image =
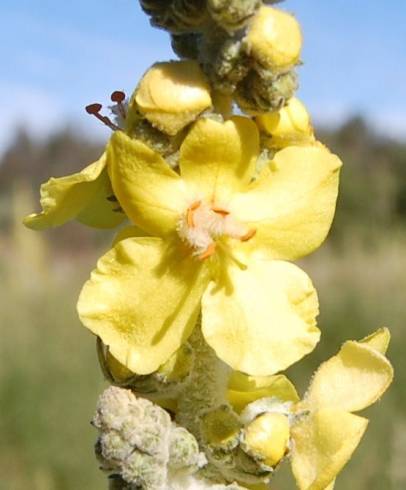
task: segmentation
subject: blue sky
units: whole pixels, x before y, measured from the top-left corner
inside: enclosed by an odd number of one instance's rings
[[[69,121],[82,131],[87,131],[91,137],[102,135],[105,130],[85,114],[83,107],[92,101],[108,102],[108,96],[115,88],[131,92],[144,70],[155,61],[173,57],[166,34],[150,27],[146,16],[141,13],[137,0],[0,0],[0,54],[2,61],[0,76],[0,152],[4,149],[16,125],[24,122],[34,132],[41,135],[53,130]],[[301,85],[299,94],[313,114],[316,121],[335,124],[351,113],[364,112],[375,125],[398,137],[406,137],[406,2],[402,0],[288,0],[280,6],[294,13],[302,24],[305,42],[303,54],[304,66],[300,69]]]

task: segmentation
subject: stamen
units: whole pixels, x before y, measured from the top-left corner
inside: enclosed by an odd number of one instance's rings
[[[94,103],[87,106],[86,106],[85,110],[89,115],[93,115],[95,117],[112,130],[114,131],[122,129],[116,125],[107,117],[100,114],[100,110],[102,109],[102,105],[97,103]]]
[[[200,201],[196,201],[193,203],[192,204],[189,209],[191,209],[193,211],[197,209],[199,207],[201,203]]]
[[[216,243],[211,243],[204,252],[197,257],[202,261],[210,257],[215,253],[216,249]]]
[[[125,107],[123,103],[126,97],[124,92],[122,91],[115,91],[111,94],[111,98],[112,102],[116,103],[118,107],[120,113],[123,119],[125,119],[127,115]]]
[[[222,208],[216,206],[212,206],[212,208],[211,208],[214,212],[223,216],[226,216],[230,214],[230,212]]]
[[[249,240],[254,236],[255,236],[257,230],[255,228],[251,228],[246,234],[239,238],[243,242],[245,242]]]
[[[194,228],[195,224],[194,222],[193,215],[194,211],[200,206],[200,201],[196,201],[188,208],[187,213],[186,220],[187,218],[187,224],[189,228]]]

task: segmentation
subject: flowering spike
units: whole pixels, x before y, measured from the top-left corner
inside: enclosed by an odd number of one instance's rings
[[[82,323],[98,338],[97,350],[102,372],[112,385],[100,399],[93,423],[100,433],[95,450],[102,469],[109,475],[109,490],[264,490],[283,459],[289,458],[300,490],[331,490],[336,476],[352,454],[367,426],[367,420],[354,414],[378,400],[392,381],[393,369],[384,355],[390,339],[386,328],[360,341],[346,342],[338,354],[320,366],[302,400],[282,371],[311,352],[319,340],[317,293],[308,275],[292,262],[315,251],[325,239],[334,217],[341,161],[314,137],[310,116],[294,95],[298,86],[296,69],[301,63],[302,33],[294,16],[270,6],[277,0],[139,0],[154,25],[170,32],[173,49],[182,60],[157,62],[146,71],[129,99],[121,89],[111,93],[111,119],[103,114],[100,102],[86,105],[86,112],[114,131],[101,158],[77,174],[50,180],[41,189],[42,212],[28,216],[24,223],[35,230],[59,225],[73,219],[98,228],[113,228],[129,218],[131,225],[121,229],[83,288],[77,306]]]

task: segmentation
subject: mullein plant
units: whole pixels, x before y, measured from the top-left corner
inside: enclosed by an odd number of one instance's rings
[[[308,275],[292,262],[313,252],[325,240],[334,216],[341,160],[315,138],[308,111],[295,95],[302,40],[300,26],[291,14],[259,0],[139,0],[153,25],[168,31],[179,60],[159,62],[147,70],[129,100],[120,90],[112,93],[111,117],[102,114],[101,104],[89,104],[85,110],[112,129],[112,135],[101,157],[79,173],[50,180],[41,187],[42,212],[28,216],[24,223],[33,230],[57,226],[74,219],[95,228],[120,228],[110,250],[100,260],[79,295],[78,310],[82,322],[97,338],[97,351],[102,371],[112,385],[101,395],[93,422],[99,433],[95,452],[112,490],[272,489],[272,477],[281,464],[289,461],[299,490],[332,490],[336,477],[359,443],[369,421],[355,413],[376,402],[392,382],[393,370],[385,355],[390,336],[387,329],[380,329],[363,340],[345,342],[338,354],[320,365],[302,399],[283,371],[311,352],[319,341],[317,294]]]

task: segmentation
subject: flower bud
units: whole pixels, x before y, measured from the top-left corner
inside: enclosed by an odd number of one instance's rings
[[[294,97],[288,101],[287,105],[278,111],[271,112],[257,116],[256,121],[259,128],[268,138],[266,146],[274,148],[283,148],[287,146],[296,144],[307,143],[314,140],[314,134],[309,113],[301,101]]]
[[[213,20],[227,31],[231,32],[235,30],[240,29],[245,25],[248,20],[255,12],[261,4],[261,0],[207,0],[207,6],[208,10]]]
[[[194,436],[183,427],[176,427],[171,430],[169,448],[169,467],[173,470],[187,470],[191,471],[195,470],[205,462],[205,460],[200,453],[198,444]]]
[[[213,448],[220,448],[224,451],[230,451],[238,445],[240,432],[242,425],[237,416],[228,406],[222,406],[204,415],[202,422],[202,429],[205,441]]]
[[[133,99],[138,109],[153,126],[170,135],[175,135],[188,124],[195,120],[200,113],[211,106],[210,88],[207,79],[196,62],[188,60],[182,61],[157,63],[146,72],[135,92]]]
[[[286,103],[286,101],[293,97],[298,85],[296,72],[292,70],[275,76],[272,72],[264,71],[260,73],[252,71],[249,74],[238,87],[235,96],[239,107],[245,112],[252,115],[256,115],[272,111],[279,111]]]
[[[197,59],[199,56],[199,45],[202,41],[202,36],[197,33],[185,33],[181,34],[171,34],[171,45],[173,50],[180,58],[193,59]]]
[[[99,436],[95,448],[97,457],[103,469],[111,474],[112,480],[116,479],[111,488],[127,488],[127,486],[120,487],[119,484],[129,484],[129,489],[141,488],[151,490],[161,490],[168,488],[169,469],[189,473],[193,473],[206,463],[206,459],[199,449],[198,443],[192,434],[172,422],[167,412],[158,406],[145,399],[135,396],[131,391],[115,387],[109,387],[99,399],[96,413],[93,419],[93,425],[99,430]]]
[[[172,33],[194,32],[202,28],[206,23],[208,19],[207,11],[205,7],[206,0],[140,0],[141,7],[151,18],[151,25],[167,30]]]
[[[97,345],[98,349],[98,354],[101,367],[107,379],[119,386],[130,387],[141,393],[145,393],[152,394],[156,392],[166,393],[178,384],[183,382],[188,375],[192,366],[193,358],[193,351],[189,344],[184,344],[156,371],[149,375],[138,375],[129,370],[126,366],[119,362],[110,352],[99,340]]]
[[[246,452],[262,460],[267,466],[274,467],[279,463],[287,451],[289,442],[289,422],[288,417],[280,413],[276,413],[268,412],[258,417],[251,422],[244,431],[243,440],[243,447]]]
[[[243,80],[249,70],[249,65],[247,57],[241,48],[241,41],[238,39],[231,38],[221,41],[212,43],[209,49],[210,54],[208,62],[205,65],[205,70],[209,75],[214,88],[221,93],[231,95],[235,90],[238,83]]]
[[[302,36],[299,24],[293,16],[283,11],[267,6],[263,6],[254,17],[244,40],[244,45],[247,52],[250,55],[263,67],[277,71],[288,69],[299,62],[302,43]]]

